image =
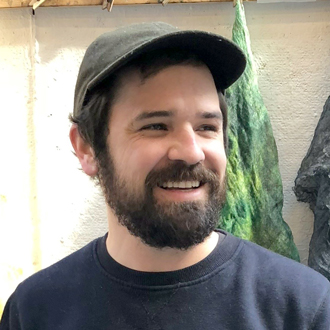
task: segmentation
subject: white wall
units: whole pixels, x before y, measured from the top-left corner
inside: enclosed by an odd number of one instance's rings
[[[103,201],[98,191],[86,176],[78,170],[78,162],[72,154],[68,137],[69,123],[67,118],[72,109],[75,80],[83,53],[92,40],[102,33],[126,24],[146,21],[161,20],[183,28],[200,29],[218,33],[230,38],[234,14],[232,3],[214,3],[210,4],[194,4],[119,6],[113,8],[112,12],[102,11],[100,7],[64,8],[39,8],[33,18],[30,9],[2,9],[0,13],[0,154],[0,308],[18,282],[38,269],[48,266],[106,231],[106,225]],[[291,228],[303,262],[307,261],[309,240],[312,232],[313,216],[307,205],[297,202],[292,190],[297,171],[310,143],[324,103],[330,92],[330,1],[322,1],[310,3],[245,4],[247,20],[251,36],[253,50],[258,64],[260,88],[270,115],[279,152],[285,202],[283,213],[285,219]]]

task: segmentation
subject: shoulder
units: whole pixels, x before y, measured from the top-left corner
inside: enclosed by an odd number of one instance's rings
[[[73,283],[78,283],[88,276],[95,268],[95,246],[97,242],[97,239],[80,249],[50,266],[36,273],[25,280],[17,287],[14,294],[16,298],[24,304],[24,301],[28,302],[31,298],[36,299],[40,298],[42,300],[44,296],[51,294],[58,295],[62,294],[70,288],[70,289],[74,287]]]
[[[49,324],[55,324],[64,317],[72,307],[72,302],[77,302],[81,296],[82,287],[87,290],[92,290],[92,286],[88,285],[98,272],[99,269],[95,260],[96,247],[98,238],[88,244],[84,247],[52,265],[36,273],[25,280],[18,286],[7,302],[4,311],[1,322],[0,329],[22,329],[21,324],[24,324],[24,329],[49,329]],[[42,322],[48,322],[47,326]]]
[[[231,279],[230,294],[251,312],[260,317],[269,329],[301,329],[308,330],[330,329],[330,285],[328,280],[322,275],[310,268],[297,262],[277,254],[253,243],[229,235],[229,241],[236,241],[237,248],[234,254],[226,266],[226,271],[222,275],[222,279]]]
[[[328,327],[330,323],[330,283],[325,277],[312,269],[304,265],[275,253],[250,242],[242,240],[241,249],[236,259],[237,269],[241,278],[257,295],[260,303],[271,308],[271,306],[282,307],[293,315],[300,315],[301,318],[312,319],[316,322],[323,317],[327,319],[327,323]]]
[[[266,249],[254,243],[248,241],[242,240],[243,244],[241,254],[241,258],[248,260],[246,267],[247,271],[251,270],[252,273],[257,271],[271,279],[272,278],[281,279],[283,285],[288,284],[292,285],[295,284],[302,284],[307,281],[311,287],[311,281],[330,289],[329,281],[324,276],[307,266],[288,258]]]

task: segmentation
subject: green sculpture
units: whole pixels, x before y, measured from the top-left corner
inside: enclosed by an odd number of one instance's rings
[[[228,133],[229,142],[228,149],[227,180],[228,189],[227,194],[227,201],[222,212],[219,227],[237,236],[254,242],[270,250],[299,261],[299,256],[290,228],[284,221],[282,217],[283,197],[282,181],[279,170],[277,150],[268,113],[261,96],[258,86],[257,73],[250,45],[249,33],[247,28],[243,4],[237,0],[236,11],[236,17],[233,28],[232,37],[233,41],[237,43],[244,52],[247,58],[247,67],[242,77],[231,87],[225,92],[228,105],[229,126]]]

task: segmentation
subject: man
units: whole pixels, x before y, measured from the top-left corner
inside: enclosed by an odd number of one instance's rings
[[[330,304],[329,283],[321,275],[306,267],[221,231],[215,230],[225,195],[226,141],[227,116],[223,93],[243,72],[245,65],[244,56],[236,46],[220,36],[196,31],[180,31],[162,22],[129,26],[101,36],[89,47],[82,62],[77,81],[70,139],[84,172],[99,182],[106,200],[109,232],[63,260],[31,277],[18,286],[6,305],[0,329],[46,330],[51,329],[165,329],[277,329],[330,329]]]

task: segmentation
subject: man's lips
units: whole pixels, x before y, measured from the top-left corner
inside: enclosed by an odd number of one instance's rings
[[[154,192],[157,199],[162,200],[173,201],[177,202],[194,201],[207,198],[206,197],[205,183],[192,181],[182,181],[173,183],[173,186],[171,183],[173,182],[165,182],[167,183],[156,187]],[[182,187],[184,183],[184,188]]]
[[[177,189],[181,190],[185,190],[196,189],[200,187],[200,186],[204,184],[200,181],[168,181],[159,185],[160,188],[168,190],[177,190]]]

